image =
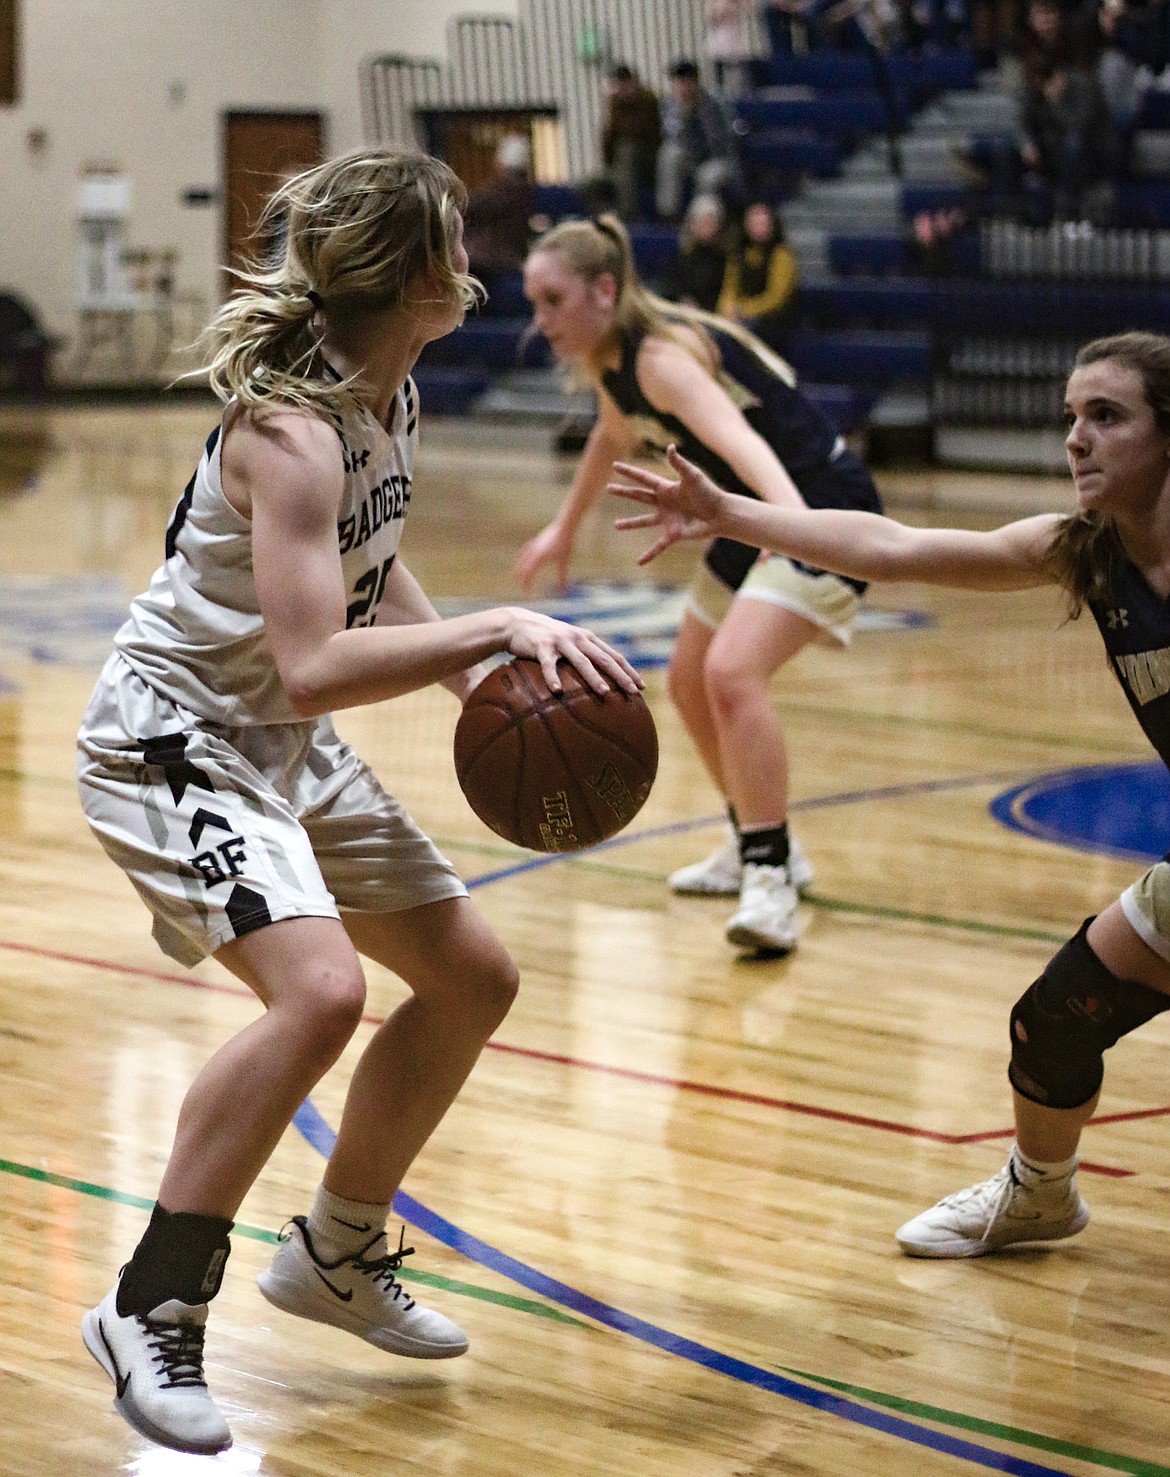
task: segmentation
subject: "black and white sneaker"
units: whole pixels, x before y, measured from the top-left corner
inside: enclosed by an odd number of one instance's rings
[[[470,1344],[467,1336],[455,1323],[439,1313],[420,1307],[395,1276],[405,1257],[414,1251],[401,1245],[395,1253],[388,1253],[385,1233],[381,1233],[355,1254],[330,1262],[317,1257],[304,1216],[296,1216],[288,1223],[270,1267],[257,1278],[260,1291],[270,1303],[289,1313],[342,1328],[386,1351],[414,1358],[439,1359],[462,1355]]]
[[[82,1319],[82,1334],[86,1347],[115,1383],[115,1408],[135,1430],[164,1446],[188,1453],[211,1454],[225,1449],[233,1443],[228,1426],[208,1392],[203,1373],[204,1332],[208,1311],[207,1304],[192,1306],[173,1299],[158,1306],[148,1315],[120,1316],[116,1310],[116,1287]]]

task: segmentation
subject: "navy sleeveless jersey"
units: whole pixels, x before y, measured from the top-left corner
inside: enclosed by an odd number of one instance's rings
[[[798,389],[794,371],[770,349],[757,354],[729,332],[704,324],[720,355],[719,382],[748,422],[773,450],[808,505],[814,508],[848,508],[881,513],[881,500],[866,467],[848,449],[828,418]],[[726,490],[758,500],[758,494],[743,482],[718,453],[698,438],[680,419],[655,408],[638,385],[635,359],[646,332],[634,331],[623,337],[619,367],[602,373],[602,386],[647,446],[662,453],[672,444]],[[759,550],[721,537],[709,546],[705,560],[714,573],[732,589],[739,588]],[[849,580],[859,591],[865,584]]]
[[[1087,602],[1100,630],[1111,665],[1146,736],[1164,763],[1170,768],[1170,601],[1158,595],[1115,540],[1115,563],[1111,598],[1103,603]]]

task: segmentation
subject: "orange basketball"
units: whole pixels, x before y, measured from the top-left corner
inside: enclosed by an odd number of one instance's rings
[[[459,783],[473,811],[499,836],[531,850],[551,853],[577,851],[613,836],[630,822],[647,799],[656,773],[659,752],[655,724],[644,698],[612,687],[603,695],[596,694],[566,662],[558,667],[564,691],[550,693],[537,661],[517,658],[494,669],[468,698],[454,733],[454,760]]]

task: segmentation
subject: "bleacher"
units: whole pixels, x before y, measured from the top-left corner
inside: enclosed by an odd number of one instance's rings
[[[891,399],[915,397],[926,419],[967,426],[1051,426],[1059,423],[1059,387],[1076,341],[1134,326],[1170,331],[1170,93],[1148,93],[1135,140],[1134,165],[1117,190],[1118,223],[1111,230],[1059,227],[1051,231],[991,223],[1004,203],[954,170],[933,167],[957,137],[968,159],[996,146],[996,132],[979,133],[981,119],[1000,125],[1008,112],[965,52],[937,52],[888,58],[906,149],[920,164],[899,181],[865,163],[866,148],[882,157],[889,118],[865,54],[828,50],[756,63],[757,89],[736,106],[736,125],[752,193],[790,202],[802,241],[820,240],[816,259],[803,260],[795,329],[786,349],[806,388],[845,432],[857,429]],[[519,278],[499,284],[492,301],[453,335],[428,349],[417,373],[431,408],[465,413],[502,372],[550,366],[547,345],[530,334]],[[924,275],[910,247],[910,224],[917,213],[956,206],[968,212],[973,228],[954,240],[944,275]],[[651,285],[662,284],[678,247],[673,227],[635,224],[629,233],[640,274]],[[586,201],[572,185],[540,186],[538,209],[554,220],[587,213]],[[959,120],[949,131],[937,119]],[[825,220],[818,233],[807,222]]]

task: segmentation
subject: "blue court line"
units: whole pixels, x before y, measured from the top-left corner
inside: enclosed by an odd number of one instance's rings
[[[725,1354],[632,1315],[542,1273],[455,1226],[403,1191],[396,1193],[392,1209],[402,1219],[475,1262],[550,1300],[659,1350],[751,1386],[884,1434],[1016,1477],[1072,1477],[1067,1472],[977,1444],[865,1405]],[[327,1159],[337,1136],[309,1099],[300,1106],[292,1122],[308,1143]]]
[[[1017,769],[841,792],[791,802],[790,812],[803,812],[874,801],[879,801],[1007,782],[1019,781],[1021,770]],[[724,822],[727,816],[720,814],[632,832],[627,831],[589,848],[587,857],[617,848],[709,827]],[[557,853],[525,856],[523,860],[470,879],[465,883],[470,890],[555,865],[570,864],[583,853]]]

